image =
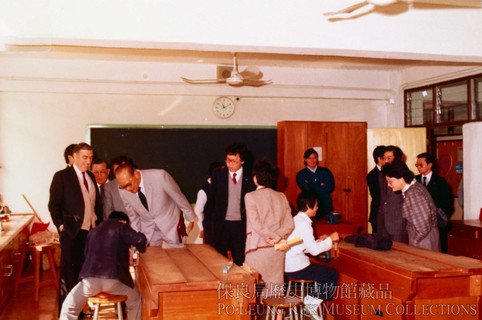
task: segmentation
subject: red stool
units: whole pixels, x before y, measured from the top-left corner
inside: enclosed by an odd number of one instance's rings
[[[37,246],[29,245],[21,249],[20,261],[18,271],[15,278],[14,289],[14,297],[17,296],[19,284],[34,281],[34,301],[39,302],[39,290],[41,287],[53,285],[58,291],[59,282],[56,270],[54,257],[55,247],[51,245],[41,245]],[[50,279],[40,281],[40,274],[42,262],[42,254],[47,254],[50,270]],[[23,276],[23,269],[27,255],[32,256],[33,270],[33,275]]]

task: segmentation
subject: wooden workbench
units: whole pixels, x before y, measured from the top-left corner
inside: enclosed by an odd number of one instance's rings
[[[137,268],[137,285],[142,297],[142,303],[143,319],[241,319],[249,319],[248,304],[254,301],[254,277],[240,267],[233,265],[227,274],[222,273],[223,266],[228,264],[228,260],[208,245],[200,244],[189,244],[183,249],[163,249],[159,247],[148,247],[145,253],[140,255],[140,264]]]
[[[394,242],[392,249],[388,251],[377,251],[366,248],[358,248],[349,243],[340,243],[338,257],[327,264],[339,269],[340,275],[339,285],[333,303],[329,303],[325,306],[329,314],[336,319],[473,319],[482,319],[482,261],[465,257],[449,255],[417,248],[400,243]]]

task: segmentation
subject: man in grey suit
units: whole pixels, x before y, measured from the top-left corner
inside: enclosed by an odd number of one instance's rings
[[[189,222],[187,229],[189,233],[193,229],[195,215],[191,206],[177,184],[168,172],[162,169],[136,170],[133,165],[126,163],[121,165],[115,170],[115,174],[119,187],[120,196],[124,203],[129,218],[134,217],[138,218],[137,225],[132,225],[133,229],[144,233],[150,245],[157,246],[161,246],[165,242],[170,247],[181,247],[184,245],[179,240],[177,227],[180,215],[182,211]]]
[[[111,212],[115,211],[126,212],[126,208],[122,199],[120,196],[118,181],[114,178],[112,179],[104,185],[104,191],[102,195],[103,210],[104,220],[108,219]],[[117,156],[111,160],[111,173],[114,173],[118,166],[124,163],[128,163],[135,167],[134,163],[132,159],[126,156]],[[138,219],[132,219],[135,217],[130,217],[130,225],[138,225]]]

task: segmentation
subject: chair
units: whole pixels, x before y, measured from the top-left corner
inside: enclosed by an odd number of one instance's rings
[[[94,305],[94,315],[93,320],[98,320],[100,306],[106,304],[115,304],[116,306],[118,320],[123,320],[122,303],[128,300],[126,295],[117,295],[101,292],[96,295],[88,298],[88,301]]]
[[[20,261],[18,271],[15,278],[14,289],[14,297],[17,296],[19,284],[34,281],[34,301],[39,302],[39,288],[46,286],[53,286],[58,290],[59,286],[59,282],[56,270],[54,257],[55,247],[52,245],[40,245],[36,246],[32,245],[27,245],[21,249]],[[42,262],[42,254],[47,254],[50,272],[50,279],[40,281],[40,274]],[[32,256],[33,275],[27,276],[23,276],[23,271],[27,255]]]
[[[285,319],[285,311],[289,311],[289,320],[295,320],[304,319],[299,317],[303,308],[303,301],[297,297],[287,296],[275,297],[268,297],[262,300],[263,304],[267,306],[266,311],[266,320],[272,319],[273,320],[277,319],[277,315],[278,311],[282,311],[281,312],[282,319]]]

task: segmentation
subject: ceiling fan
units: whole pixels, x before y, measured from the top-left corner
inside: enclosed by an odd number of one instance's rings
[[[258,87],[272,83],[272,80],[263,80],[261,79],[263,75],[257,68],[248,67],[239,73],[238,68],[236,54],[234,54],[233,59],[233,63],[232,70],[227,78],[222,77],[215,79],[192,79],[181,77],[184,82],[191,84],[221,84],[225,83],[231,86],[237,87],[246,86]]]
[[[332,12],[327,12],[323,14],[326,16],[342,16],[347,15],[352,16],[365,13],[372,10],[377,7],[383,7],[391,5],[398,3],[415,4],[424,4],[437,6],[456,7],[481,8],[481,0],[365,0],[345,8],[338,11]]]

